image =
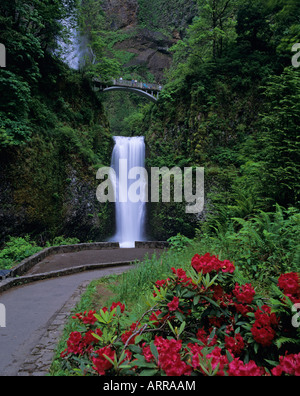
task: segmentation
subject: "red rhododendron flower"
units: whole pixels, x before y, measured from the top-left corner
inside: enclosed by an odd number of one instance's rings
[[[255,313],[255,322],[251,330],[254,340],[258,343],[264,346],[271,346],[272,342],[275,337],[276,333],[272,326],[278,326],[278,320],[275,314],[271,312],[271,308],[266,305],[262,305],[261,309],[257,309]]]
[[[179,305],[179,298],[175,296],[174,296],[173,300],[169,303],[167,305],[169,309],[169,311],[176,311],[178,309]]]
[[[294,272],[283,274],[279,277],[278,281],[278,285],[285,293],[294,295],[298,293],[300,288],[299,283],[300,285],[300,281],[299,274]]]
[[[290,354],[285,356],[281,356],[279,359],[279,365],[272,369],[271,373],[275,376],[281,376],[282,374],[286,374],[294,376],[300,376],[300,353],[296,354]]]
[[[113,367],[111,363],[108,359],[104,357],[107,356],[113,361],[114,361],[115,355],[115,351],[114,351],[109,347],[105,347],[95,351],[96,356],[92,359],[94,365],[93,369],[97,371],[99,375],[105,375],[106,371]]]
[[[230,363],[228,368],[227,373],[230,376],[261,376],[265,374],[265,370],[262,368],[257,366],[255,362],[253,361],[248,362],[250,363],[244,364],[240,359],[236,358]]]
[[[225,348],[234,355],[240,355],[243,350],[245,346],[244,341],[240,333],[236,333],[234,337],[231,337],[225,336]]]
[[[282,289],[285,295],[290,298],[290,300],[294,303],[300,302],[300,278],[299,274],[295,272],[294,272],[283,274],[279,277],[278,281],[278,285],[280,289]]]
[[[78,313],[74,316],[72,316],[73,319],[77,319],[81,320],[84,324],[89,324],[93,325],[97,320],[94,315],[97,312],[94,310],[90,310],[89,312],[85,311],[84,313]]]
[[[190,343],[186,346],[189,348],[189,353],[191,356],[191,363],[193,368],[195,369],[200,367],[199,360],[199,353],[201,357],[202,355],[201,351],[205,347],[198,344],[194,344]]]
[[[88,324],[89,324],[93,325],[97,320],[94,315],[97,312],[96,311],[92,311],[92,310],[88,312],[84,318],[83,316],[83,323]]]
[[[93,330],[89,330],[84,336],[82,340],[84,345],[87,346],[88,346],[93,343],[97,343],[98,341],[98,339],[94,337],[93,333],[96,334],[101,337],[103,334],[101,330],[99,329],[98,329],[94,331]]]
[[[146,362],[148,362],[148,363],[152,361],[153,360],[153,356],[149,345],[145,345],[147,344],[145,342],[142,346],[143,355],[145,358]]]
[[[174,275],[176,275],[178,279],[178,283],[183,285],[188,286],[192,284],[193,284],[193,282],[191,278],[187,276],[185,271],[181,268],[179,269],[171,268],[172,272],[173,270]],[[195,288],[198,286],[194,285]]]
[[[209,338],[210,334],[207,334],[203,327],[200,329],[199,329],[196,335],[196,338],[202,342],[205,346],[207,346],[209,342],[209,346],[214,346],[217,342],[217,335],[214,336],[213,339],[211,339]]]
[[[234,296],[236,297],[238,301],[242,303],[251,304],[253,301],[255,294],[256,294],[254,289],[250,283],[240,286],[237,282],[233,291]]]
[[[255,322],[251,330],[251,332],[255,341],[265,347],[270,346],[276,334],[273,328],[269,326],[264,326],[257,322]]]
[[[76,355],[77,354],[82,354],[83,350],[82,341],[82,336],[80,332],[79,332],[76,331],[71,333],[67,342],[67,350],[68,354],[71,354],[72,353]]]
[[[249,312],[253,312],[253,308],[251,306],[242,304],[234,303],[234,305],[236,309],[236,311],[242,314],[242,316],[247,317],[247,313]]]
[[[228,260],[224,260],[221,265],[221,269],[223,273],[233,273],[235,271],[235,267],[234,264],[233,264]]]
[[[257,309],[255,313],[255,317],[256,321],[260,323],[262,325],[270,325],[277,326],[279,321],[275,314],[276,313],[271,313],[271,309],[269,306],[265,305],[264,305],[260,308],[262,309]]]
[[[120,302],[113,302],[111,306],[110,311],[114,311],[112,310],[114,309],[118,306],[120,306],[121,312],[122,314],[125,310],[125,305]]]
[[[219,347],[215,347],[213,351],[205,356],[209,360],[210,360],[213,371],[218,365],[218,370],[217,375],[220,376],[225,376],[224,369],[228,364],[228,360],[227,356],[222,355],[222,351]]]
[[[121,335],[122,342],[125,344],[128,342],[127,346],[128,345],[130,345],[135,343],[135,338],[136,338],[135,336],[131,338],[129,342],[128,343],[129,338],[133,335],[133,330],[132,332],[131,330],[126,332]]]
[[[224,273],[228,272],[229,273],[233,273],[235,269],[234,265],[229,261],[227,260],[222,261],[217,257],[208,253],[207,253],[203,256],[198,255],[200,254],[196,254],[192,259],[192,263],[191,261],[192,266],[196,271],[197,272],[201,272],[201,270],[203,274],[209,273],[213,271],[219,272],[221,269]]]
[[[155,283],[156,288],[160,291],[160,288],[163,287],[167,286],[169,281],[171,280],[168,277],[167,279],[159,280],[158,279]],[[158,295],[154,292],[153,291],[153,296],[155,297]]]
[[[159,367],[165,372],[167,376],[177,376],[190,375],[192,368],[183,361],[182,361],[180,353],[182,346],[182,341],[173,339],[167,340],[160,336],[156,336],[154,342],[157,349],[159,355],[158,362]],[[144,351],[149,361],[149,350],[145,349]]]
[[[211,256],[210,253],[206,253],[203,257],[197,254],[193,257],[192,262],[192,266],[197,272],[201,272],[204,274],[212,272],[213,270],[218,271],[221,269],[221,261],[215,256]]]
[[[212,289],[214,293],[212,299],[213,297],[213,300],[217,301],[222,299],[224,295],[224,291],[222,287],[219,285],[213,285],[211,289]]]

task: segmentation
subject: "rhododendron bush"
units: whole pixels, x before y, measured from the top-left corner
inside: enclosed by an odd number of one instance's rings
[[[121,302],[113,303],[111,307],[103,307],[99,312],[91,311],[77,314],[73,317],[78,323],[78,331],[72,332],[68,338],[66,348],[61,354],[65,367],[82,375],[149,376],[159,375],[176,376],[212,375],[225,376],[259,376],[300,375],[300,359],[299,328],[292,323],[293,304],[300,303],[300,278],[298,273],[283,274],[275,283],[273,289],[274,297],[266,299],[259,295],[251,284],[237,282],[234,264],[227,260],[222,261],[217,257],[208,253],[203,256],[196,255],[192,258],[191,267],[187,270],[173,268],[168,278],[158,280],[153,286],[153,293],[148,301],[149,307],[139,319],[132,322],[130,314]]]

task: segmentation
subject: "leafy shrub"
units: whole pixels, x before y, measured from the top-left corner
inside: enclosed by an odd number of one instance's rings
[[[36,245],[36,243],[29,240],[29,236],[28,235],[23,238],[19,237],[10,237],[8,241],[0,252],[0,269],[6,269],[11,268],[14,264],[19,262],[28,257],[42,250],[42,248]]]
[[[0,252],[0,269],[7,269],[11,268],[14,264],[18,263],[27,258],[42,250],[44,248],[37,246],[36,242],[30,240],[30,236],[26,235],[24,238],[20,237],[10,237],[8,241]],[[46,247],[77,244],[80,242],[77,238],[65,238],[64,236],[60,236],[55,238],[50,242],[46,242]]]
[[[170,249],[173,250],[177,251],[179,252],[184,250],[186,246],[190,244],[192,242],[191,239],[187,238],[179,233],[177,235],[169,238],[168,241],[170,244]]]
[[[88,375],[141,376],[165,375],[172,376],[196,375],[205,376],[230,376],[299,375],[300,366],[299,339],[299,329],[293,326],[291,321],[292,305],[300,300],[300,277],[298,273],[283,274],[273,286],[274,297],[268,301],[260,296],[250,283],[236,282],[235,267],[229,260],[222,261],[208,253],[203,256],[195,255],[188,270],[172,268],[172,276],[155,282],[153,293],[148,300],[149,308],[138,320],[134,320],[126,310],[125,304],[118,302],[112,304],[110,308],[104,307],[99,311],[86,311],[72,316],[79,327],[69,335],[66,347],[61,353],[61,358],[66,369],[73,373]]]
[[[276,210],[272,212],[267,212],[260,210],[256,210],[256,214],[249,215],[244,217],[230,216],[230,219],[226,218],[226,210],[232,210],[238,213],[236,206],[229,207],[225,207],[223,216],[221,211],[209,226],[215,231],[197,235],[201,244],[214,246],[218,252],[231,257],[238,262],[240,268],[250,277],[262,282],[269,278],[265,275],[278,276],[284,272],[294,271],[298,269],[300,264],[300,248],[299,244],[300,232],[299,224],[300,220],[299,210],[294,207],[285,209],[276,204]]]
[[[71,245],[80,243],[79,239],[75,238],[67,238],[63,236],[59,236],[54,238],[50,244],[48,241],[47,246],[54,246]]]

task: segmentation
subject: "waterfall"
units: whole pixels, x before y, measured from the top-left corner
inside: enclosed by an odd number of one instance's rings
[[[68,65],[71,69],[78,70],[82,69],[88,61],[94,64],[95,62],[95,57],[93,52],[91,48],[90,48],[88,36],[80,31],[76,14],[74,11],[73,14],[60,21],[63,26],[67,39],[63,40],[62,38],[58,39],[57,42],[59,49],[54,52],[57,55]]]
[[[140,171],[145,170],[145,146],[144,137],[119,137],[114,137],[115,145],[113,150],[111,168],[116,172],[116,178],[114,187],[115,199],[116,229],[116,233],[113,240],[119,242],[121,248],[126,248],[135,247],[135,242],[145,240],[146,191],[147,185],[147,181],[146,174]],[[132,200],[130,192],[135,186],[139,186],[138,190],[140,199],[136,203],[136,199]],[[140,175],[139,179],[131,177],[135,171]]]

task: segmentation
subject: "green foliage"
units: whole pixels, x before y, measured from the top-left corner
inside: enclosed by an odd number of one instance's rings
[[[2,0],[0,7],[0,30],[1,42],[5,45],[7,53],[7,69],[0,69],[0,84],[1,88],[0,109],[0,146],[4,147],[23,144],[29,141],[32,133],[32,129],[29,121],[30,103],[33,98],[33,92],[42,75],[41,63],[46,54],[46,48],[55,48],[58,36],[63,35],[63,27],[59,20],[63,20],[66,16],[70,14],[76,5],[76,0],[61,1],[61,0],[49,1],[32,0],[24,2],[19,0],[13,2]]]
[[[183,251],[186,247],[188,245],[192,242],[192,240],[178,233],[176,236],[171,237],[167,240],[170,244],[170,249],[172,250],[179,251],[177,252]]]
[[[26,235],[24,238],[20,237],[10,237],[6,243],[4,247],[0,252],[0,269],[7,269],[11,268],[15,264],[20,262],[24,259],[42,250],[42,248],[36,245],[36,243],[30,240],[30,236]]]
[[[51,246],[59,246],[68,245],[72,245],[80,243],[80,240],[77,238],[67,238],[63,236],[57,236],[59,237],[55,237],[51,242],[47,242],[47,244],[46,245],[50,247]]]
[[[25,142],[30,139],[31,131],[26,119],[29,111],[29,102],[31,95],[29,84],[22,78],[9,71],[1,69],[0,72],[0,84],[1,88],[0,107],[0,145],[4,146],[17,145]]]
[[[120,65],[117,59],[111,55],[111,50],[113,45],[108,38],[108,34],[106,29],[106,23],[102,7],[102,0],[88,0],[81,3],[79,11],[80,25],[81,31],[89,36],[89,45],[93,53],[93,62],[87,58],[84,70],[86,75],[91,78],[98,77],[104,82],[109,81],[114,77],[118,77],[120,74]]]
[[[0,269],[9,269],[23,260],[37,253],[43,249],[43,247],[37,245],[37,243],[31,239],[30,235],[26,235],[23,237],[10,237],[3,247],[0,251]],[[51,240],[46,242],[45,247],[79,244],[80,240],[76,238],[69,238],[62,236],[58,236]]]
[[[258,138],[258,144],[261,145],[260,158],[263,164],[263,169],[261,175],[264,188],[263,193],[274,200],[281,204],[297,204],[300,197],[300,188],[299,179],[300,163],[299,134],[297,133],[300,122],[300,94],[299,90],[300,78],[300,72],[296,69],[290,68],[285,69],[281,76],[275,76],[270,78],[264,92],[265,98],[265,109],[260,118],[259,124],[261,127]]]
[[[275,212],[265,212],[260,210],[256,215],[251,215],[249,219],[233,217],[230,219],[225,220],[225,226],[222,222],[221,217],[213,223],[214,232],[205,236],[201,235],[199,237],[204,245],[211,242],[222,255],[229,254],[235,259],[239,266],[247,276],[257,280],[266,287],[269,277],[277,277],[281,272],[296,271],[299,269],[300,261],[300,250],[299,242],[300,238],[299,227],[300,217],[299,210],[292,207],[286,210],[277,205]],[[230,210],[232,215],[235,209],[232,207]]]

